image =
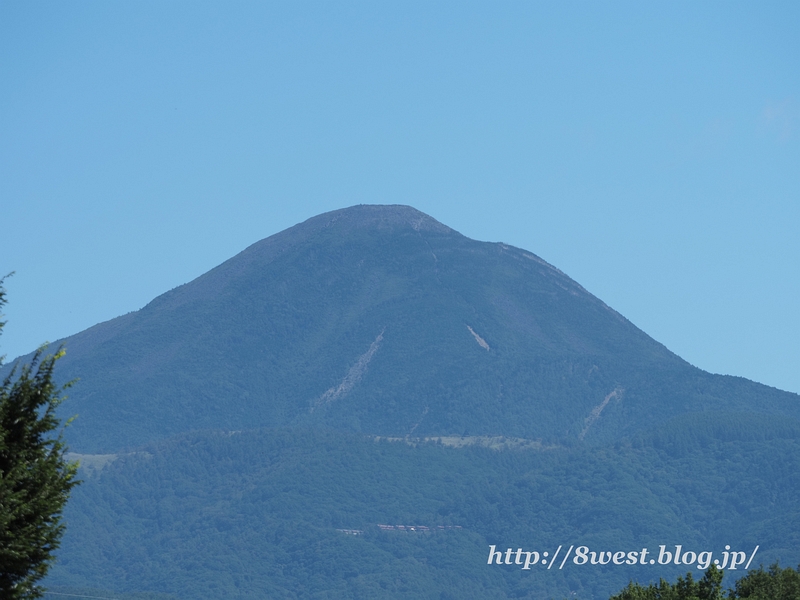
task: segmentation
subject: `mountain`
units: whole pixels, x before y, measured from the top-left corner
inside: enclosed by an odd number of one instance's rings
[[[761,419],[739,418],[684,424],[611,446],[580,445],[570,448],[448,446],[444,444],[377,440],[360,434],[316,429],[222,431],[182,434],[118,456],[100,470],[83,467],[84,483],[73,492],[65,514],[68,529],[48,586],[66,593],[82,588],[167,594],[185,600],[230,598],[365,599],[607,598],[632,580],[644,581],[673,580],[689,571],[700,577],[695,558],[703,551],[722,561],[727,549],[755,556],[752,568],[778,560],[786,566],[800,563],[800,522],[797,511],[800,426]],[[490,547],[553,554],[561,545],[561,558],[570,546],[605,554],[604,565],[569,561],[562,567],[486,564]],[[684,565],[612,564],[608,553],[648,550],[655,560],[662,545],[672,554],[680,544]],[[726,587],[745,572],[742,564],[726,572]]]
[[[191,430],[299,426],[317,426],[387,436],[505,436],[562,443],[580,441],[600,443],[621,439],[687,412],[731,410],[800,418],[799,397],[738,378],[711,375],[689,365],[535,254],[503,244],[474,241],[408,206],[357,206],[320,215],[257,243],[193,281],[160,296],[140,310],[104,323],[61,341],[68,353],[58,367],[64,380],[80,378],[64,408],[64,416],[80,415],[68,431],[69,442],[78,452],[113,452]]]
[[[68,348],[56,371],[63,381],[79,378],[62,407],[62,417],[79,416],[65,431],[84,482],[74,490],[64,514],[68,529],[47,584],[56,593],[99,597],[211,600],[218,598],[355,599],[605,598],[628,583],[702,572],[702,556],[724,560],[746,556],[758,564],[800,562],[800,396],[735,377],[711,375],[686,363],[539,256],[504,244],[473,241],[408,206],[358,206],[320,215],[255,244],[204,275],[157,298],[141,309],[57,342]],[[652,558],[616,565],[610,557],[646,549]],[[533,568],[525,570],[514,559],[516,550],[538,554]],[[487,564],[493,546],[504,554],[503,564]],[[726,568],[726,585],[746,571]],[[680,561],[660,561],[681,546]],[[547,562],[558,552],[570,559],[556,565]]]

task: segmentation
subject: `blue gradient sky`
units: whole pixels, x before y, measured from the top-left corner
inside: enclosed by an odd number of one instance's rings
[[[408,203],[473,238],[514,244],[542,256],[688,361],[708,371],[738,375],[800,393],[800,2],[575,3],[356,2],[46,2],[6,0],[0,4],[0,273],[17,271],[6,283],[9,299],[0,350],[10,358],[142,306],[161,293],[194,278],[258,240],[321,212],[360,203]]]

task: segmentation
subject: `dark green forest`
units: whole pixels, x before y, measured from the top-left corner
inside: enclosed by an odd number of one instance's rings
[[[723,572],[712,565],[701,578],[696,579],[691,572],[679,577],[674,584],[662,579],[656,584],[642,585],[633,581],[619,593],[612,596],[609,600],[789,600],[797,600],[800,596],[800,568],[781,568],[778,562],[766,569],[762,566],[757,569],[750,570],[747,575],[737,580],[734,585],[726,590],[722,584]]]
[[[800,491],[800,423],[732,414],[665,424],[657,433],[598,448],[579,444],[536,449],[450,447],[437,442],[377,440],[369,436],[325,430],[287,429],[192,433],[123,453],[97,471],[84,467],[85,483],[76,490],[65,514],[68,524],[61,560],[49,581],[52,589],[98,587],[119,592],[160,592],[180,598],[606,598],[632,579],[644,583],[686,574],[684,565],[565,565],[563,570],[487,564],[489,545],[552,552],[559,545],[584,545],[599,552],[681,545],[686,549],[709,550],[720,556],[726,544],[749,551],[761,546],[752,568],[779,560],[785,564],[800,562],[796,500]],[[429,531],[381,530],[380,524],[428,527]],[[727,571],[728,586],[745,571]],[[356,536],[338,530],[361,530]]]

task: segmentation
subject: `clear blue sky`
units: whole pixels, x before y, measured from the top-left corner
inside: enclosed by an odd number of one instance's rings
[[[360,203],[408,203],[475,239],[507,242],[542,256],[689,362],[713,372],[739,375],[800,393],[800,7],[799,2],[479,2],[47,2],[4,0],[0,5],[0,273],[17,271],[6,283],[9,299],[0,350],[10,358],[142,306],[159,294],[196,277],[256,241],[321,212]]]

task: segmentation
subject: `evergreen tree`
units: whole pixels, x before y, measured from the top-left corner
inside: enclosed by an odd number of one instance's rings
[[[797,570],[791,568],[781,569],[777,563],[765,571],[763,567],[749,572],[746,576],[736,581],[734,588],[724,594],[721,587],[723,573],[713,565],[706,572],[702,580],[694,581],[690,572],[685,578],[679,577],[675,584],[670,584],[662,579],[658,586],[651,584],[645,587],[633,581],[618,594],[611,597],[610,600],[720,600],[724,598],[730,600],[800,600],[800,565]]]
[[[771,566],[768,571],[764,570],[763,566],[756,570],[749,572],[747,576],[737,581],[729,596],[730,600],[800,600],[800,565],[797,570],[791,568],[781,569],[777,563]]]
[[[64,529],[61,519],[61,512],[72,487],[78,483],[76,476],[77,464],[68,462],[65,457],[66,450],[61,434],[53,434],[60,424],[54,412],[61,399],[60,394],[63,389],[54,382],[53,371],[56,361],[64,354],[63,350],[43,357],[44,346],[35,355],[31,363],[11,372],[0,384],[0,598],[7,600],[38,598],[44,593],[36,584],[47,572]],[[5,303],[5,290],[0,277],[0,309]]]
[[[723,572],[715,566],[711,565],[701,580],[695,582],[690,571],[685,578],[679,577],[675,584],[670,584],[662,579],[658,585],[651,584],[645,587],[637,583],[632,582],[618,594],[611,597],[610,600],[720,600],[724,598],[721,587]]]

